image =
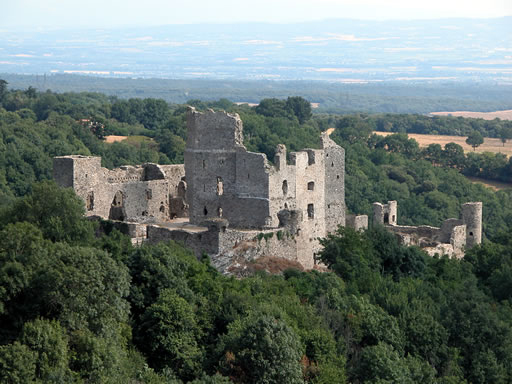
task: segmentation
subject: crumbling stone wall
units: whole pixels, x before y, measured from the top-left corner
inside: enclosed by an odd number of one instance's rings
[[[320,249],[318,239],[345,223],[344,174],[344,150],[325,135],[322,139],[322,149],[309,149],[291,154],[288,164],[285,145],[278,145],[273,165],[269,162],[264,154],[248,152],[243,144],[243,125],[238,115],[209,110],[203,114],[190,108],[187,121],[189,133],[185,153],[185,170],[187,175],[190,222],[197,225],[214,218],[226,218],[231,229],[247,229],[270,230],[283,226],[278,214],[283,211],[301,211],[300,222],[296,221],[294,233],[297,260],[305,265],[311,262],[312,255]]]
[[[364,230],[368,229],[368,216],[366,215],[347,215],[346,220],[346,226],[349,227],[353,228],[356,230]]]
[[[288,163],[285,145],[278,145],[273,165],[268,161],[265,154],[249,152],[243,144],[243,127],[239,115],[209,110],[202,113],[190,108],[187,118],[188,134],[184,165],[164,166],[149,164],[134,167],[128,166],[113,170],[102,168],[100,157],[65,156],[54,158],[54,178],[61,185],[74,188],[78,195],[85,201],[89,215],[127,222],[146,223],[157,223],[188,216],[190,224],[198,227],[192,232],[183,228],[149,225],[144,228],[147,241],[154,242],[168,239],[179,240],[199,253],[206,252],[216,259],[231,254],[234,249],[247,248],[248,257],[254,253],[260,256],[282,257],[300,262],[306,269],[314,266],[314,254],[320,250],[319,239],[336,230],[339,225],[345,225],[344,151],[325,134],[322,138],[322,148],[290,153]],[[265,243],[253,241],[264,235]],[[141,232],[131,228],[130,233]]]
[[[464,257],[464,250],[481,243],[482,223],[482,202],[468,203],[462,205],[462,219],[451,218],[444,221],[440,228],[429,226],[401,226],[396,224],[396,219],[397,205],[396,201],[391,201],[387,204],[373,203],[374,213],[373,223],[379,225],[385,224],[387,229],[395,233],[399,238],[402,244],[419,246],[432,255],[437,253],[459,258]],[[385,221],[386,213],[389,221]]]
[[[183,181],[185,175],[183,165],[161,166],[154,164],[147,164],[140,166],[125,166],[112,170],[101,167],[101,158],[85,156],[63,156],[54,158],[54,178],[59,185],[73,188],[79,197],[85,201],[87,216],[97,216],[108,219],[132,222],[149,222],[168,221],[173,214],[171,204],[173,198],[182,203],[174,205],[174,215],[180,217],[186,214],[188,207],[182,190],[186,187]]]
[[[373,204],[373,223],[379,225],[390,225],[392,226],[397,225],[397,201],[388,201],[388,204],[382,204],[377,202]]]

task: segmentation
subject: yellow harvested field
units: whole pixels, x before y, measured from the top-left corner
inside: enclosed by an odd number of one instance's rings
[[[512,184],[495,181],[488,180],[480,178],[474,177],[466,177],[472,182],[481,184],[496,191],[506,189],[512,189]]]
[[[459,136],[434,135],[418,134],[408,134],[408,137],[414,139],[419,143],[420,147],[426,147],[430,144],[440,144],[444,149],[444,145],[451,142],[461,145],[465,152],[473,152],[473,148],[465,142],[467,137]],[[512,156],[512,141],[507,141],[504,147],[500,139],[494,138],[485,138],[483,144],[476,148],[476,152],[480,153],[485,152],[502,153],[508,156]],[[385,136],[392,134],[392,132],[374,132],[378,135]]]
[[[129,136],[108,135],[110,136],[105,136],[105,139],[104,139],[106,143],[110,143],[119,142],[127,139],[127,137]]]
[[[486,112],[476,112],[466,111],[444,112],[434,112],[430,113],[431,115],[446,116],[459,116],[471,118],[481,118],[487,120],[492,120],[496,118],[503,120],[512,120],[512,110],[502,110],[504,111]]]

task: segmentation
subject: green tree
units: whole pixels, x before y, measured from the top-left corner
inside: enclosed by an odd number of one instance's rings
[[[36,353],[36,378],[46,382],[69,379],[68,358],[68,341],[64,330],[57,321],[50,321],[43,319],[38,319],[24,324],[21,336],[21,342]]]
[[[303,352],[298,338],[294,331],[281,320],[267,315],[254,314],[241,321],[237,321],[230,325],[228,333],[222,338],[220,351],[223,356],[220,363],[221,372],[228,376],[236,383],[259,383],[263,384],[280,383],[286,384],[303,383],[300,361]]]
[[[500,129],[499,134],[500,140],[502,141],[503,145],[504,147],[506,142],[506,141],[512,139],[512,127],[510,126],[505,126]]]
[[[286,101],[274,98],[266,99],[261,100],[259,104],[255,108],[256,113],[269,117],[289,117],[291,111],[287,108]]]
[[[4,217],[4,222],[20,222],[24,221],[32,223],[38,226],[42,231],[45,237],[53,241],[68,241],[73,243],[88,244],[92,242],[94,234],[93,229],[93,223],[84,218],[85,210],[83,201],[77,197],[72,189],[66,189],[58,187],[53,181],[45,181],[33,185],[32,193],[16,201],[12,207]]]
[[[16,341],[12,344],[4,345],[0,345],[0,382],[7,384],[22,384],[34,382],[35,377],[36,357],[36,353],[30,350],[30,348]]]
[[[191,304],[171,290],[164,290],[156,302],[147,309],[142,318],[137,342],[140,348],[146,355],[150,363],[158,369],[168,368],[177,373],[181,379],[191,379],[199,373],[203,357],[203,353],[199,344],[201,333]]]
[[[310,119],[312,115],[311,103],[303,98],[299,96],[292,97],[288,97],[284,106],[291,111],[298,119],[300,124],[302,124],[306,121]]]
[[[2,102],[6,96],[8,91],[8,82],[2,79],[0,79],[0,105],[2,105]]]
[[[455,168],[459,169],[463,169],[465,159],[464,152],[463,148],[459,145],[455,143],[447,143],[444,147],[443,154],[442,156],[444,165]]]
[[[484,141],[484,139],[480,132],[476,131],[472,131],[468,136],[466,140],[466,142],[467,144],[472,146],[475,152],[476,147],[480,146]]]

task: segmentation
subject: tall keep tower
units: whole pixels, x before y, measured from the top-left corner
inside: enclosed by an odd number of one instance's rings
[[[466,248],[470,248],[477,244],[481,244],[482,240],[482,202],[470,202],[462,205],[462,218],[463,222],[466,226]]]

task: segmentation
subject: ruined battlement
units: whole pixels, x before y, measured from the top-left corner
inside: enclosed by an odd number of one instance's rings
[[[422,248],[431,255],[440,254],[445,254],[454,257],[460,258],[464,256],[465,250],[477,244],[481,244],[482,222],[482,202],[467,203],[462,205],[462,219],[450,218],[444,221],[440,228],[426,225],[418,226],[402,226],[397,224],[397,210],[398,206],[396,201],[389,201],[387,204],[373,203],[374,213],[373,223],[379,225],[385,225],[387,229],[393,232],[399,237],[401,242],[406,245],[415,245]]]
[[[245,149],[243,145],[243,131],[242,122],[238,114],[234,114],[222,112],[216,112],[210,109],[205,112],[199,112],[190,106],[187,115],[187,139],[186,148],[189,150],[200,149],[201,151],[234,149],[238,148]]]
[[[287,162],[287,151],[284,145],[277,145],[274,165],[270,163],[264,154],[247,151],[243,143],[243,125],[238,115],[221,112],[198,112],[191,108],[188,113],[187,123],[189,132],[185,154],[185,171],[187,176],[188,190],[187,198],[190,206],[190,222],[200,224],[205,220],[217,217],[227,218],[233,228],[245,228],[264,229],[280,227],[278,215],[281,210],[299,209],[304,212],[303,226],[311,226],[309,231],[314,238],[324,235],[326,228],[336,229],[337,225],[345,223],[344,190],[344,150],[325,135],[322,149],[308,149],[290,154],[290,163]]]

